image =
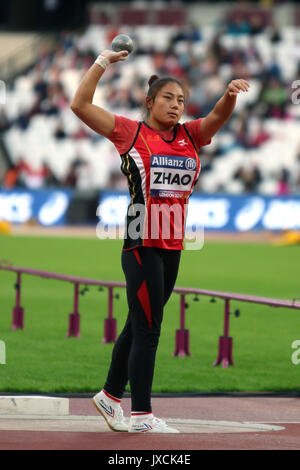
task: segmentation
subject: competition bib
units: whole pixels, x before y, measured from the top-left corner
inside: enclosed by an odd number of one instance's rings
[[[190,192],[195,176],[197,163],[195,158],[190,158],[179,156],[155,155],[151,155],[150,182],[150,195],[153,197],[166,197],[181,198]]]

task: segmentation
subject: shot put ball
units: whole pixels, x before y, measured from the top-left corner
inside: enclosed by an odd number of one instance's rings
[[[119,51],[125,50],[129,52],[127,53],[131,53],[133,49],[133,42],[131,38],[127,35],[123,34],[120,34],[113,39],[112,44],[112,50],[116,52],[121,52]]]

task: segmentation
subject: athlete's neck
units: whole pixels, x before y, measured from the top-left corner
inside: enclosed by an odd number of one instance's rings
[[[165,124],[159,122],[154,119],[151,119],[151,117],[146,121],[145,121],[148,126],[155,130],[164,131],[172,131],[174,128],[174,126],[172,126],[170,127]]]

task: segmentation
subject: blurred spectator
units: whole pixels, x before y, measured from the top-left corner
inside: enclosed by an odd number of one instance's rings
[[[250,16],[249,22],[250,26],[249,31],[250,36],[254,36],[258,34],[261,34],[264,30],[266,25],[261,15],[258,14],[254,14]]]
[[[240,146],[246,149],[249,148],[256,148],[258,147],[270,139],[270,134],[264,130],[262,124],[262,120],[253,117],[251,111],[247,108],[237,116],[235,121],[233,121],[233,124],[236,137],[236,143]]]
[[[286,110],[288,102],[289,93],[288,90],[278,78],[272,76],[265,84],[261,92],[260,97],[260,104],[264,118],[270,117],[275,118],[286,118]]]
[[[53,185],[54,176],[46,163],[45,163],[39,168],[32,168],[21,156],[17,164],[11,164],[11,166],[7,172],[4,178],[4,187],[8,189],[12,189],[16,187],[22,187],[34,189],[42,188],[43,186],[47,185],[51,182]],[[59,184],[58,180],[56,184]]]
[[[69,102],[68,98],[65,94],[62,84],[58,82],[48,84],[47,97],[41,101],[40,106],[42,113],[49,115],[58,115],[60,111],[64,109],[68,106]]]
[[[62,121],[59,121],[59,122],[56,128],[54,133],[54,137],[59,140],[64,139],[68,136],[67,135],[64,129],[64,127]]]
[[[83,158],[79,156],[74,160],[72,161],[66,178],[63,183],[64,186],[75,189],[85,190],[89,190],[93,188],[93,171],[88,161]]]
[[[289,185],[290,176],[288,171],[286,168],[282,168],[279,174],[277,189],[277,195],[281,196],[282,195],[286,195],[290,193],[290,183]]]
[[[271,138],[270,134],[267,132],[261,127],[257,129],[257,131],[251,136],[250,137],[250,147],[253,148],[259,147],[261,145],[267,141]]]
[[[1,106],[0,108],[0,133],[5,131],[9,129],[10,125],[9,120],[5,111],[5,109],[1,109]]]
[[[244,191],[247,193],[252,193],[256,191],[259,183],[261,182],[262,178],[259,169],[255,166],[251,167],[241,167],[236,171],[234,175],[234,179],[238,180],[242,183],[244,187]]]
[[[212,39],[208,47],[207,54],[209,56],[211,56],[215,58],[217,63],[221,65],[226,64],[230,62],[230,51],[223,45],[222,44],[222,33],[217,33]]]
[[[16,120],[16,123],[19,128],[24,131],[28,128],[30,121],[30,115],[27,111],[23,110],[20,110],[19,114]]]
[[[80,190],[89,190],[94,187],[93,186],[94,177],[93,176],[93,172],[90,164],[87,160],[83,159],[82,159],[76,169],[77,175],[76,188]]]
[[[201,32],[199,28],[196,24],[190,23],[191,24],[184,25],[178,28],[176,32],[171,38],[170,43],[170,47],[171,47],[178,42],[183,42],[188,41],[192,43],[197,42],[202,40],[202,36]]]
[[[78,176],[77,169],[81,162],[81,159],[79,158],[75,158],[71,163],[69,169],[65,178],[63,182],[63,186],[65,186],[69,188],[76,188]]]
[[[249,22],[243,15],[239,14],[236,14],[232,16],[232,18],[228,21],[227,26],[227,33],[230,35],[234,36],[238,36],[242,35],[249,34],[251,30],[251,26]]]
[[[300,192],[300,174],[299,172],[296,178],[294,189],[294,191],[293,192],[297,194],[299,194]]]
[[[44,79],[41,71],[39,67],[36,67],[36,76],[35,80],[33,84],[33,89],[40,101],[42,101],[46,99],[47,95],[47,91],[48,85],[46,81]]]
[[[274,26],[273,26],[271,30],[270,31],[270,41],[274,44],[278,43],[282,41],[282,36],[279,30],[279,29]]]
[[[3,187],[6,189],[13,189],[17,187],[23,187],[22,183],[20,179],[20,168],[19,164],[12,164],[4,176],[3,183]]]
[[[51,168],[46,161],[45,162],[44,160],[42,170],[43,168],[44,176],[43,187],[59,187],[62,185],[61,184],[60,180],[56,177]]]

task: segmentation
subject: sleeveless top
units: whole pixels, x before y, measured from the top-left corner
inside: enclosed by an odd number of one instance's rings
[[[188,199],[192,193],[200,172],[200,161],[196,148],[188,131],[184,124],[177,124],[174,128],[173,139],[165,140],[153,129],[144,122],[139,122],[137,133],[131,147],[126,153],[121,155],[121,170],[127,179],[131,200],[127,211],[123,250],[130,250],[140,246],[179,250],[183,250],[183,241],[187,211]]]

